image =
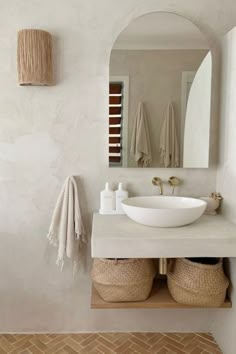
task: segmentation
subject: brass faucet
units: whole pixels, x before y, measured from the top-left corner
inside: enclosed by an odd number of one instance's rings
[[[176,188],[179,184],[180,186],[180,179],[174,176],[173,176],[168,179],[168,183],[172,188],[172,194],[174,194],[174,192],[175,186]]]
[[[152,182],[153,185],[158,186],[160,191],[160,195],[163,195],[163,187],[161,178],[157,177],[153,177]]]

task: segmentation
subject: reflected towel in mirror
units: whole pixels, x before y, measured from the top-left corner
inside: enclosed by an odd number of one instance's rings
[[[179,165],[179,147],[176,129],[173,104],[170,102],[168,105],[166,115],[162,126],[160,138],[160,162],[162,166],[167,167],[178,167]]]
[[[148,128],[147,119],[145,112],[143,103],[141,101],[138,106],[138,108],[135,119],[133,129],[131,143],[131,147],[130,152],[131,156],[135,161],[137,163],[138,167],[147,167],[151,164],[152,160],[151,148]]]

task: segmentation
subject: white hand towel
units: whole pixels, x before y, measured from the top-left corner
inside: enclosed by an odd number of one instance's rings
[[[146,115],[145,113],[143,104],[140,101],[138,108],[135,119],[132,136],[131,143],[131,147],[130,151],[131,155],[136,162],[139,167],[146,167],[150,165],[152,161],[152,158],[150,141],[148,128]]]
[[[165,118],[162,126],[160,138],[160,161],[161,165],[164,165],[164,167],[178,167],[179,165],[179,146],[177,137],[175,121],[173,104],[169,102]]]
[[[83,243],[86,243],[85,231],[80,211],[78,191],[77,185],[74,177],[67,177],[60,193],[54,210],[48,235],[47,236],[51,243],[58,248],[58,254],[56,263],[63,269],[65,255],[73,261],[73,273],[77,271],[79,260],[79,251]]]

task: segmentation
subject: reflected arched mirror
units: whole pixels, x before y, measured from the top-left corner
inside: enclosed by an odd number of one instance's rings
[[[158,167],[207,168],[209,163],[209,143],[211,96],[212,64],[211,53],[206,39],[202,33],[192,22],[178,15],[160,12],[148,14],[138,18],[125,28],[114,43],[110,58],[109,107],[109,167]]]

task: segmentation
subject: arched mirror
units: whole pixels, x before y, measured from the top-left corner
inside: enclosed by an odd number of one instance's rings
[[[148,14],[138,18],[125,28],[114,43],[110,58],[109,107],[109,167],[150,167],[207,168],[209,163],[209,143],[211,96],[212,64],[211,53],[206,38],[194,24],[188,20],[175,14],[159,12]]]

